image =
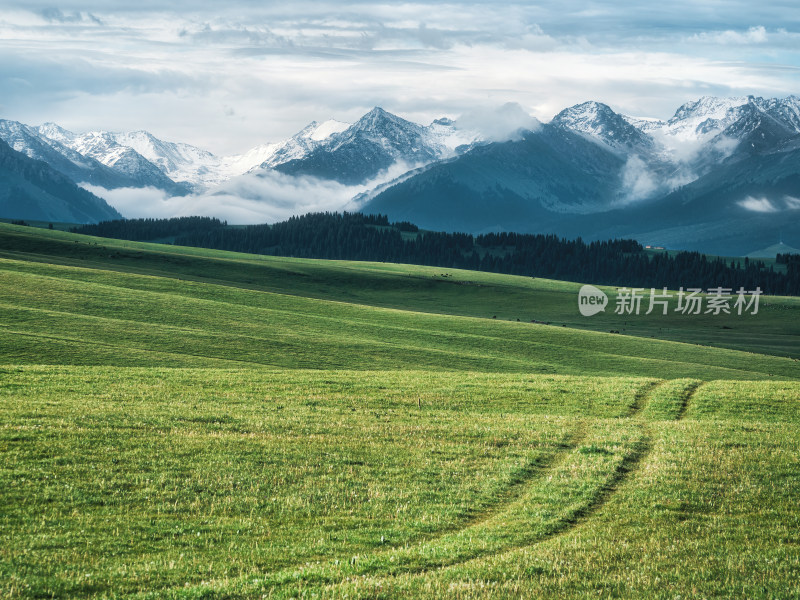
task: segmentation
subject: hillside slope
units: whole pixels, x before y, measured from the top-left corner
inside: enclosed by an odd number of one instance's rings
[[[783,354],[792,353],[794,298],[763,309],[761,320],[732,316],[730,322],[701,316],[694,324],[684,315],[659,321],[655,314],[630,329],[639,336],[611,334],[608,329],[624,327],[622,317],[611,315],[593,325],[599,332],[529,322],[550,310],[564,318],[562,325],[582,326],[577,309],[577,285],[457,271],[452,278],[425,267],[276,258],[125,242],[2,225],[0,243],[4,281],[2,298],[6,362],[39,362],[53,364],[169,365],[180,366],[267,365],[295,368],[404,368],[547,373],[582,373],[717,378],[798,377],[793,359],[650,338],[663,326],[676,338],[698,337],[713,345],[735,330],[723,322],[741,323],[742,331],[727,338],[731,346]],[[502,321],[487,311],[492,307],[502,315],[512,309],[518,316]]]
[[[14,150],[0,139],[0,216],[7,218],[80,223],[88,223],[121,218],[120,214],[100,198],[76,185],[65,176],[51,167],[45,162],[33,160]]]

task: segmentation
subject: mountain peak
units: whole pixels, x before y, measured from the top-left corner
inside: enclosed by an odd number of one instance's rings
[[[611,108],[607,104],[593,100],[589,100],[569,107],[561,111],[562,113],[580,111],[613,112]]]
[[[376,106],[359,119],[354,126],[359,129],[374,129],[388,123],[398,125],[400,124],[412,126],[413,124],[381,108]]]
[[[299,140],[306,139],[310,139],[312,136],[314,131],[319,127],[319,123],[316,120],[312,121],[297,133],[292,136],[292,139]]]
[[[754,96],[746,96],[726,98],[711,96],[703,96],[697,100],[688,102],[679,107],[675,114],[668,122],[672,123],[689,119],[705,119],[723,120],[730,110],[754,102]]]
[[[579,128],[583,130],[588,126],[595,128],[602,124],[621,117],[616,113],[607,105],[603,103],[595,101],[589,101],[564,109],[553,118],[553,124],[561,124],[571,128]]]
[[[47,122],[38,127],[38,133],[46,137],[63,143],[65,142],[74,140],[76,136],[73,132],[67,130],[55,123],[51,122]]]
[[[334,137],[336,146],[355,137],[364,137],[374,139],[392,139],[391,144],[399,144],[410,143],[410,137],[417,138],[423,134],[422,127],[389,112],[380,107],[374,107],[351,126]]]
[[[137,130],[124,134],[117,134],[116,137],[118,138],[137,139],[135,138],[151,141],[160,142],[162,141],[151,133],[145,130]]]
[[[606,104],[594,101],[589,101],[568,108],[562,111],[554,117],[551,123],[557,127],[586,135],[616,150],[628,149],[632,147],[644,148],[651,145],[649,138]]]

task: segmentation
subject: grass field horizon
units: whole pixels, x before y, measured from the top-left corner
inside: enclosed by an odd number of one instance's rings
[[[800,487],[800,366],[800,298],[764,297],[758,316],[581,316],[576,309],[579,284],[430,267],[268,257],[113,240],[0,224],[0,575],[1,598],[322,598],[715,597],[800,598],[800,516],[795,505]]]

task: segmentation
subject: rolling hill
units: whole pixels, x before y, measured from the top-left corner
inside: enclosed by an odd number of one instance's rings
[[[117,365],[148,365],[148,353],[172,365],[227,364],[232,360],[257,365],[354,368],[379,365],[439,369],[460,364],[471,370],[563,372],[654,376],[674,369],[675,376],[750,378],[797,374],[795,361],[778,355],[797,357],[793,341],[799,332],[791,317],[800,306],[797,298],[765,298],[759,315],[662,315],[620,316],[610,311],[587,320],[576,309],[579,284],[421,266],[282,258],[112,240],[1,224],[0,250],[7,276],[6,307],[20,309],[22,337],[9,347],[32,344],[38,360],[73,349],[77,365],[94,363]],[[76,328],[80,335],[67,335],[59,341],[60,324]],[[185,326],[187,335],[174,335]],[[748,350],[764,352],[754,357]]]

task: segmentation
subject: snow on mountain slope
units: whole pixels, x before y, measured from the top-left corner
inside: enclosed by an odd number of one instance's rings
[[[75,134],[53,123],[46,123],[38,128],[37,133],[51,145],[60,145],[62,153],[71,154],[75,162],[88,157],[130,176],[146,177],[154,175],[153,167],[157,168],[166,178],[197,191],[203,191],[217,186],[231,178],[259,168],[270,168],[287,161],[303,157],[331,136],[344,130],[350,125],[333,119],[320,124],[313,122],[289,139],[280,142],[260,145],[241,155],[219,157],[203,149],[184,143],[166,142],[146,131],[118,132],[95,131],[82,134]]]
[[[81,154],[95,159],[101,163],[118,171],[130,177],[134,182],[143,187],[151,186],[175,193],[187,193],[187,189],[167,175],[157,166],[131,147],[119,143],[116,139],[117,134],[101,131],[95,131],[77,135],[69,142],[69,146],[77,152]]]
[[[628,123],[645,133],[649,133],[661,129],[666,125],[666,121],[656,118],[635,116],[621,115]]]
[[[43,161],[76,183],[89,183],[108,189],[149,185],[181,194],[182,189],[141,157],[139,159],[150,166],[145,166],[146,175],[131,168],[124,168],[125,162],[119,162],[121,157],[117,156],[112,162],[115,166],[111,166],[72,148],[76,135],[52,123],[36,128],[12,121],[0,121],[0,137],[7,141],[13,148],[31,158]]]
[[[61,163],[64,159],[76,167],[84,169],[90,169],[94,166],[93,162],[58,141],[42,137],[35,128],[15,121],[0,120],[0,137],[15,150],[24,154],[30,158],[47,162],[57,162]]]
[[[276,142],[257,146],[240,155],[233,155],[222,158],[220,167],[221,171],[229,177],[243,174],[255,169],[259,168],[261,164],[268,162],[282,146],[284,142]]]
[[[605,145],[616,152],[624,154],[632,151],[637,153],[648,152],[653,148],[652,138],[639,129],[635,127],[605,104],[593,101],[589,101],[563,110],[552,119],[551,124],[585,135]]]
[[[289,175],[302,175],[334,180],[346,185],[360,185],[398,164],[405,164],[410,168],[431,162],[440,158],[441,148],[432,146],[426,128],[392,114],[379,107],[375,107],[364,115],[355,123],[343,131],[332,135],[321,143],[309,146],[310,150],[305,156],[284,162],[276,166],[277,170]]]
[[[326,152],[334,152],[348,146],[356,144],[372,143],[383,148],[388,153],[393,155],[402,154],[426,154],[430,152],[423,142],[424,128],[417,124],[401,118],[379,107],[375,107],[363,116],[355,123],[342,132],[332,136],[322,146]]]
[[[448,158],[466,150],[482,142],[482,136],[477,130],[459,127],[458,123],[446,118],[435,120],[425,128],[425,135],[428,145],[436,149],[441,158]]]
[[[435,161],[454,156],[479,142],[481,138],[476,131],[461,127],[450,119],[439,119],[425,127],[397,116],[379,107],[375,107],[346,129],[311,147],[309,153],[288,161],[282,161],[274,167],[281,172],[292,175],[306,175],[324,179],[331,179],[347,185],[360,185],[389,171],[404,166],[405,170],[417,168]]]
[[[332,136],[347,129],[350,124],[334,120],[329,120],[320,124],[313,121],[292,137],[279,142],[259,145],[240,155],[226,156],[219,161],[219,173],[226,179],[260,169],[268,169],[291,160],[303,158],[321,143],[328,139]]]
[[[219,164],[219,159],[210,152],[188,144],[167,142],[159,139],[145,131],[137,131],[129,133],[118,133],[112,134],[113,139],[120,145],[133,150],[156,166],[166,175],[177,182],[186,182],[194,187],[212,185],[219,182],[219,178],[216,172]]]
[[[782,99],[768,99],[758,98],[754,99],[755,104],[764,112],[768,114],[795,132],[800,134],[800,97],[792,95]]]
[[[55,141],[68,146],[75,141],[76,135],[72,132],[67,130],[52,122],[48,122],[40,126],[36,129],[39,135],[47,139]]]
[[[135,152],[119,144],[115,141],[111,133],[100,131],[96,131],[83,134],[76,135],[69,144],[74,150],[85,156],[89,156],[108,166],[112,166],[122,159],[126,152],[130,153]],[[140,157],[145,161],[144,157]]]
[[[682,174],[679,178],[685,182],[698,177],[714,166],[744,152],[763,152],[771,148],[787,150],[800,144],[800,140],[793,140],[800,132],[800,99],[795,96],[779,99],[767,99],[751,96],[729,98],[705,97],[683,104],[668,121],[649,121],[627,117],[626,120],[653,138],[659,148],[663,159],[675,163]]]
[[[320,143],[328,139],[338,131],[342,129],[337,126],[329,127],[325,122],[321,125],[315,121],[313,121],[292,137],[276,145],[275,151],[257,166],[261,168],[271,168],[289,161],[303,158],[320,145]]]
[[[309,137],[313,140],[319,142],[327,139],[337,133],[341,133],[351,126],[351,124],[332,119],[324,122],[311,131]]]
[[[696,140],[709,137],[720,132],[740,117],[740,107],[748,104],[750,97],[744,97],[722,98],[705,96],[695,101],[688,102],[680,107],[662,130],[666,134],[684,140]]]
[[[378,109],[369,112],[355,125],[332,119],[320,123],[312,122],[290,138],[278,142],[259,145],[242,154],[222,157],[188,144],[163,141],[147,131],[121,132],[95,131],[77,135],[53,123],[45,123],[36,130],[36,135],[75,162],[95,161],[147,186],[147,179],[158,179],[154,166],[164,177],[154,186],[164,188],[165,178],[199,193],[216,187],[234,177],[263,169],[271,169],[291,161],[307,159],[314,151],[332,152],[353,142],[356,138],[363,144],[368,137],[374,145],[382,148],[398,160],[411,157],[410,164],[417,164],[451,156],[478,143],[481,137],[477,132],[464,129],[448,119],[441,119],[424,128]],[[21,144],[30,149],[31,143]]]

